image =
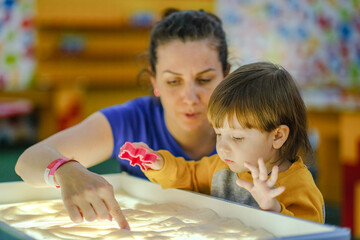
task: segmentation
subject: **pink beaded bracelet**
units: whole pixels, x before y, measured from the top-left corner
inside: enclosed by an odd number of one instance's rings
[[[77,161],[75,160],[64,157],[63,157],[55,160],[50,163],[45,170],[44,175],[45,182],[50,185],[56,188],[60,188],[60,186],[55,184],[54,177],[55,172],[60,166],[69,161]]]

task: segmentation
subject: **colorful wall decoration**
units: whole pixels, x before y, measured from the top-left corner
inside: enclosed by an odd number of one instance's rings
[[[30,85],[33,75],[35,66],[34,51],[34,18],[35,0],[1,0],[0,3],[0,90],[20,90],[25,89]]]
[[[231,48],[231,54],[237,58],[237,63],[242,64],[262,60],[268,60],[281,64],[293,74],[301,87],[334,87],[347,90],[360,95],[360,0],[308,0],[304,1],[292,0],[279,0],[275,1],[267,0],[217,0],[218,13],[223,21]]]

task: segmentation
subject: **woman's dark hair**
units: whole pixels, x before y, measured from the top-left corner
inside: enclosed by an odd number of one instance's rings
[[[164,18],[155,25],[151,32],[150,39],[149,53],[150,67],[155,74],[156,68],[155,68],[157,61],[157,47],[173,40],[180,40],[184,42],[202,40],[208,39],[211,44],[215,46],[219,54],[219,60],[222,64],[222,69],[225,74],[227,66],[227,44],[224,31],[222,27],[222,24],[219,18],[213,14],[200,10],[175,11],[177,9],[169,9],[163,14],[167,17]]]
[[[157,54],[157,50],[159,46],[174,40],[180,40],[184,42],[188,41],[209,40],[209,44],[213,45],[218,52],[219,60],[221,62],[224,75],[226,71],[228,63],[227,62],[228,52],[226,39],[221,20],[215,15],[202,10],[194,10],[180,11],[173,8],[169,8],[164,11],[163,16],[164,18],[156,23],[151,32],[150,37],[150,43],[148,51],[148,55],[150,67],[153,73],[156,73]],[[139,74],[138,81],[140,80],[141,74]],[[140,72],[144,74],[144,71]]]
[[[212,126],[218,128],[223,126],[225,119],[233,119],[235,116],[243,128],[252,128],[257,129],[263,132],[270,132],[281,125],[287,125],[290,130],[288,138],[284,144],[280,149],[280,160],[286,159],[292,161],[296,161],[298,155],[304,155],[308,157],[312,155],[312,149],[308,139],[307,128],[306,108],[299,91],[291,75],[281,66],[266,62],[259,62],[241,66],[236,70],[225,78],[215,89],[209,101],[208,110],[208,119]],[[307,158],[303,161],[309,160]]]

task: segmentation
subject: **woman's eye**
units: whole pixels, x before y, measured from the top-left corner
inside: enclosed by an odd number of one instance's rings
[[[209,78],[198,78],[197,80],[200,84],[204,84],[209,82],[213,79]]]
[[[179,82],[179,79],[169,79],[171,80],[167,80],[167,84],[170,85],[175,85],[179,84],[180,80]]]

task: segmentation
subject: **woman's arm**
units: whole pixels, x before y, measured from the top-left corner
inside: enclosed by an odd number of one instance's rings
[[[61,157],[65,157],[77,160],[78,162],[70,161],[60,166],[55,173],[55,182],[60,186],[62,198],[67,211],[73,222],[81,222],[84,218],[88,221],[92,221],[96,219],[114,219],[120,227],[129,229],[129,225],[123,215],[114,195],[113,188],[102,176],[88,171],[86,167],[96,164],[110,157],[113,147],[113,138],[110,125],[103,114],[98,112],[93,114],[82,122],[75,126],[60,132],[29,148],[20,156],[14,170],[24,181],[36,186],[46,186],[44,178],[44,172],[47,166],[53,161]]]
[[[16,172],[24,181],[37,186],[43,186],[46,184],[43,176],[45,168],[47,167],[49,163],[56,159],[64,156],[68,158],[74,159],[81,163],[84,167],[89,167],[105,160],[110,157],[113,147],[113,139],[110,126],[107,120],[103,114],[98,112],[93,114],[82,122],[77,125],[62,131],[28,148],[19,158],[15,167]]]

